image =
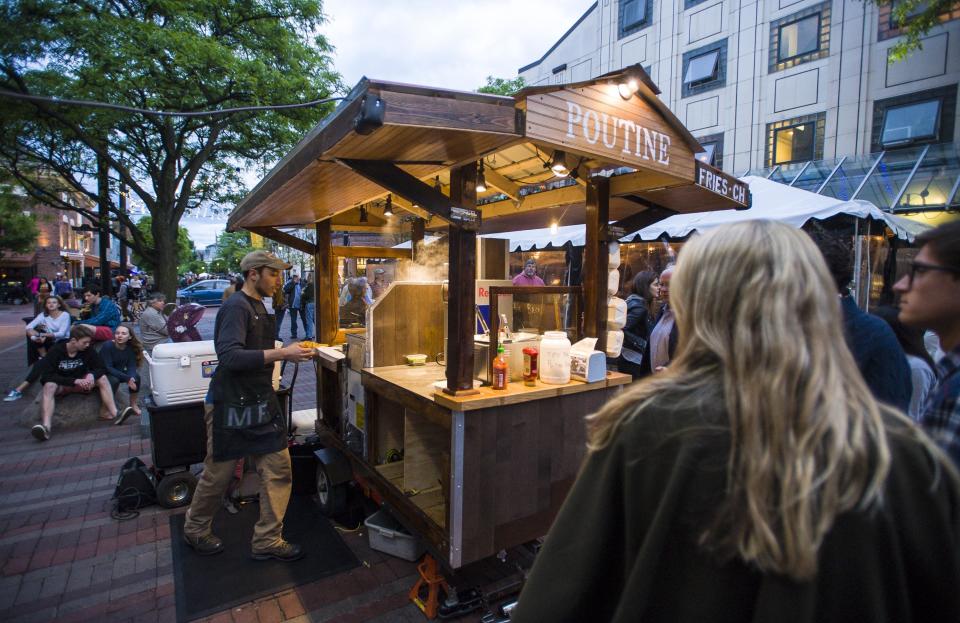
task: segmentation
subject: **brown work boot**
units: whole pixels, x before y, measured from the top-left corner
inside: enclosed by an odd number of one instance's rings
[[[211,533],[200,536],[194,536],[184,533],[184,542],[188,545],[198,554],[203,556],[216,554],[222,552],[224,548],[222,540]]]
[[[304,556],[304,553],[299,545],[294,544],[284,541],[280,541],[279,543],[271,547],[261,550],[254,550],[251,555],[254,560],[265,560],[274,559],[282,561],[293,561],[298,560]]]

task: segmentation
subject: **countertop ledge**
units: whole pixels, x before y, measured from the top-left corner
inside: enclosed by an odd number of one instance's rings
[[[495,390],[488,386],[478,388],[477,393],[460,396],[451,396],[434,387],[433,382],[444,379],[444,368],[434,363],[421,366],[411,366],[403,365],[374,368],[365,368],[363,372],[431,400],[437,404],[453,411],[466,411],[522,403],[584,392],[604,389],[630,383],[632,379],[630,375],[608,371],[605,379],[591,383],[573,380],[563,385],[551,385],[537,380],[535,387],[528,387],[521,381],[510,382],[506,390]]]

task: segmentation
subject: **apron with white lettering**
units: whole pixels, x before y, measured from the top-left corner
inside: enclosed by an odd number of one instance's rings
[[[213,413],[213,458],[217,461],[240,459],[250,455],[266,454],[283,450],[287,445],[286,423],[272,384],[272,365],[256,371],[233,372],[220,365],[214,373],[221,400],[215,401]],[[255,328],[254,333],[259,336],[258,344],[246,344],[248,349],[268,350],[274,348],[275,326],[274,316],[253,310]]]

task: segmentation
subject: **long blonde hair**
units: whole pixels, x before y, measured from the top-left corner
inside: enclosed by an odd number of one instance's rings
[[[769,221],[754,221],[720,227],[685,244],[671,283],[671,300],[680,336],[677,355],[668,370],[637,386],[588,419],[592,451],[606,446],[621,425],[665,392],[694,402],[720,396],[729,422],[730,447],[725,497],[701,537],[701,545],[726,556],[736,556],[762,570],[802,580],[815,576],[818,549],[838,514],[878,502],[890,464],[890,453],[881,418],[881,408],[872,397],[844,341],[840,304],[830,275],[818,249],[803,231]]]

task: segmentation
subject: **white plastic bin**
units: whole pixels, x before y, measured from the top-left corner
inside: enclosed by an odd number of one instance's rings
[[[366,519],[364,523],[367,529],[370,548],[410,561],[417,561],[423,554],[425,549],[420,543],[419,539],[405,530],[397,520],[384,509],[381,509]]]
[[[175,404],[202,401],[207,393],[210,381],[218,364],[213,340],[160,344],[153,348],[153,353],[144,355],[150,369],[151,391],[155,404],[161,407]],[[280,380],[280,361],[274,366],[273,385],[275,390],[279,388]],[[282,346],[282,342],[275,342],[278,347]]]

